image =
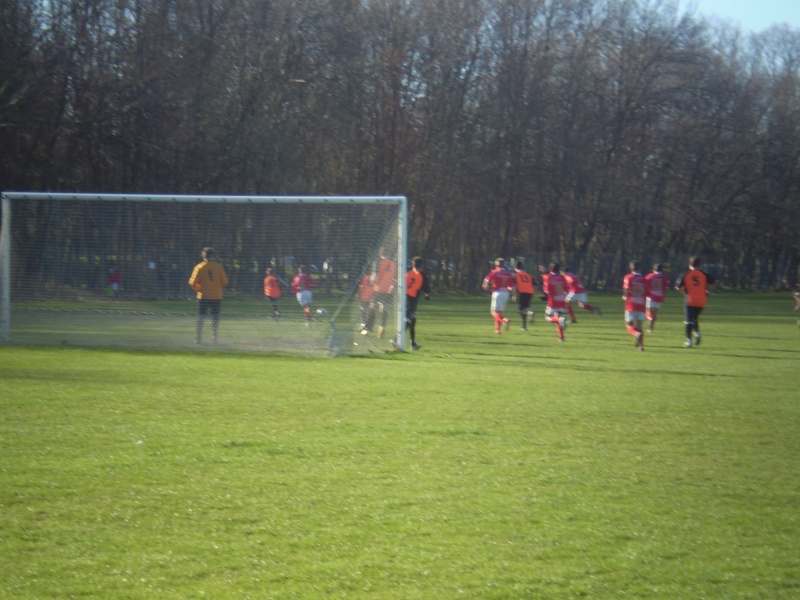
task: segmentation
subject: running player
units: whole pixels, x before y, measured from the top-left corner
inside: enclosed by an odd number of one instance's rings
[[[482,285],[482,289],[487,290],[491,289],[492,295],[490,311],[495,321],[495,331],[497,335],[501,335],[501,326],[505,325],[507,331],[510,325],[509,319],[503,316],[503,312],[507,306],[511,291],[514,289],[515,283],[514,277],[509,271],[505,269],[505,260],[502,258],[497,258],[494,262],[494,268],[484,279]]]

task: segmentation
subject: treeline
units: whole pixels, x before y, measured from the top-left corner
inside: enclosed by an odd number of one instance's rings
[[[7,190],[213,194],[400,194],[410,197],[411,252],[436,260],[443,273],[435,281],[456,291],[475,291],[489,260],[497,255],[568,261],[595,282],[613,281],[632,257],[651,262],[697,252],[735,287],[777,287],[797,282],[800,249],[800,31],[778,26],[755,36],[679,12],[675,0],[0,0],[0,188]]]

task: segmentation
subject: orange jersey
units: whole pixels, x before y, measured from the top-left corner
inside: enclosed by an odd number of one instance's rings
[[[264,279],[264,294],[270,298],[277,299],[281,297],[281,288],[277,277],[273,276],[269,276]]]
[[[429,294],[429,289],[427,284],[425,274],[415,270],[411,270],[406,273],[406,295],[415,298],[419,296],[420,290],[425,294]]]
[[[386,294],[391,292],[395,284],[395,278],[397,274],[397,266],[395,262],[388,258],[382,258],[379,262],[375,280],[374,288],[374,292]]]
[[[710,276],[698,269],[693,269],[686,273],[679,284],[679,289],[686,293],[687,306],[698,307],[705,307],[707,302],[708,286],[714,282]]]
[[[222,289],[228,285],[228,279],[222,265],[214,260],[207,260],[196,265],[190,278],[188,283],[197,293],[197,298],[207,300],[221,300],[223,296]]]
[[[515,275],[517,291],[521,294],[535,294],[535,289],[531,275],[523,271],[519,270]]]

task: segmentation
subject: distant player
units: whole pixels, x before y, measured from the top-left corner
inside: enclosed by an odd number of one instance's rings
[[[267,268],[265,272],[265,277],[263,282],[264,294],[269,303],[273,311],[273,317],[275,320],[279,320],[280,314],[278,310],[277,302],[281,295],[281,288],[279,280],[273,273],[273,268]]]
[[[685,293],[685,316],[684,323],[686,327],[686,339],[684,346],[688,348],[700,345],[701,335],[699,328],[699,317],[707,302],[707,296],[713,289],[715,282],[714,278],[700,269],[702,263],[699,257],[692,256],[689,260],[689,270],[676,284],[675,289]],[[691,339],[694,334],[694,340]]]
[[[515,277],[518,305],[518,311],[522,321],[521,330],[527,331],[527,323],[529,318],[533,323],[534,313],[530,308],[532,298],[535,293],[535,288],[532,276],[524,270],[524,263],[519,259],[515,265]]]
[[[563,315],[567,312],[567,307],[566,300],[568,293],[568,284],[566,279],[562,273],[559,263],[552,263],[550,266],[550,271],[547,278],[547,305],[545,313],[549,321],[556,324],[558,336],[561,342],[565,341],[566,320]]]
[[[665,299],[666,290],[669,288],[669,280],[663,271],[663,266],[660,264],[655,264],[652,272],[645,276],[649,283],[646,310],[646,317],[649,325],[647,331],[648,333],[652,333],[658,316],[658,311]]]
[[[421,269],[424,263],[422,257],[414,257],[412,260],[412,269],[406,273],[406,327],[410,334],[411,346],[413,350],[418,350],[422,347],[416,343],[416,310],[420,294],[424,295],[426,300],[430,300],[430,289],[428,279]]]
[[[543,301],[547,301],[548,287],[548,281],[552,267],[554,263],[551,263],[549,268],[543,265],[539,265],[538,269],[540,274],[542,295],[541,298]]]
[[[571,317],[572,323],[577,322],[571,305],[572,302],[576,302],[578,307],[598,316],[603,312],[598,308],[589,304],[587,290],[583,285],[580,277],[568,267],[565,270],[564,276],[568,284],[569,292],[566,299],[566,306]]]
[[[229,282],[223,266],[216,259],[216,251],[210,247],[204,247],[201,252],[202,261],[196,265],[188,281],[189,286],[197,293],[198,305],[198,316],[196,326],[196,343],[201,345],[204,322],[206,316],[209,312],[212,317],[212,324],[213,342],[216,346],[218,339],[218,332],[223,294],[223,288],[227,286]]]
[[[505,260],[502,258],[497,258],[494,262],[494,267],[484,279],[482,285],[482,290],[492,290],[492,296],[490,308],[490,312],[495,321],[495,331],[497,335],[501,335],[501,328],[504,324],[507,331],[510,323],[509,319],[504,317],[503,313],[508,303],[511,292],[515,286],[515,281],[514,277],[505,267]]]
[[[296,294],[296,298],[298,302],[302,307],[305,315],[305,322],[306,326],[310,326],[312,318],[312,312],[311,308],[313,300],[312,287],[319,287],[319,282],[306,272],[306,266],[300,265],[297,274],[293,279],[291,283],[291,291]]]
[[[395,286],[397,274],[397,263],[390,258],[382,254],[376,268],[374,284],[373,288],[375,307],[380,317],[380,324],[378,328],[378,337],[382,338],[384,334],[390,304],[392,299],[391,295]]]
[[[644,351],[644,336],[643,325],[646,318],[646,302],[649,282],[641,273],[641,262],[633,261],[629,264],[630,272],[623,278],[623,294],[622,298],[625,302],[625,319],[628,332],[636,338],[636,348],[640,351]]]
[[[108,297],[117,298],[119,294],[122,279],[121,270],[116,266],[112,266],[109,271],[106,278],[107,292]]]
[[[359,307],[361,316],[361,321],[359,329],[362,335],[368,335],[372,329],[374,322],[375,315],[374,294],[374,276],[370,273],[365,273],[362,277],[359,287],[358,292]]]
[[[793,294],[796,303],[794,309],[796,311],[800,311],[800,285],[799,283]],[[797,321],[797,326],[800,327],[800,317]]]

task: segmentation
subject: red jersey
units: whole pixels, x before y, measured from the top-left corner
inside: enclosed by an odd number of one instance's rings
[[[624,277],[623,284],[623,289],[626,301],[624,309],[628,312],[645,312],[646,308],[646,300],[649,290],[649,282],[645,277],[638,273],[630,273]]]
[[[652,272],[645,276],[649,283],[649,290],[648,297],[655,302],[664,302],[666,290],[669,286],[669,282],[668,278],[665,274],[658,272]]]
[[[550,275],[550,273],[543,273],[541,274],[542,284],[542,293],[547,294],[549,294],[548,287],[548,282]]]
[[[374,294],[373,291],[372,278],[370,274],[365,274],[362,278],[359,288],[359,300],[362,302],[372,302]]]
[[[484,285],[491,284],[491,289],[493,292],[500,291],[505,291],[507,292],[514,288],[515,284],[515,279],[513,275],[503,268],[497,267],[490,272],[484,279]]]
[[[535,294],[535,289],[531,275],[521,270],[517,270],[515,276],[516,285],[518,293],[523,294]]]
[[[569,292],[577,294],[581,294],[586,293],[586,289],[583,285],[580,279],[576,274],[572,273],[567,273],[563,275],[567,281]]]
[[[564,275],[560,273],[550,273],[547,279],[547,286],[548,292],[547,306],[553,309],[566,309],[566,297],[568,293],[568,282]]]
[[[281,296],[281,290],[280,285],[278,279],[274,275],[270,275],[264,279],[264,292],[265,296],[275,299],[279,299]]]
[[[319,282],[308,274],[304,273],[300,273],[294,277],[291,283],[291,288],[293,293],[297,293],[304,290],[309,290],[315,286],[319,286]]]

